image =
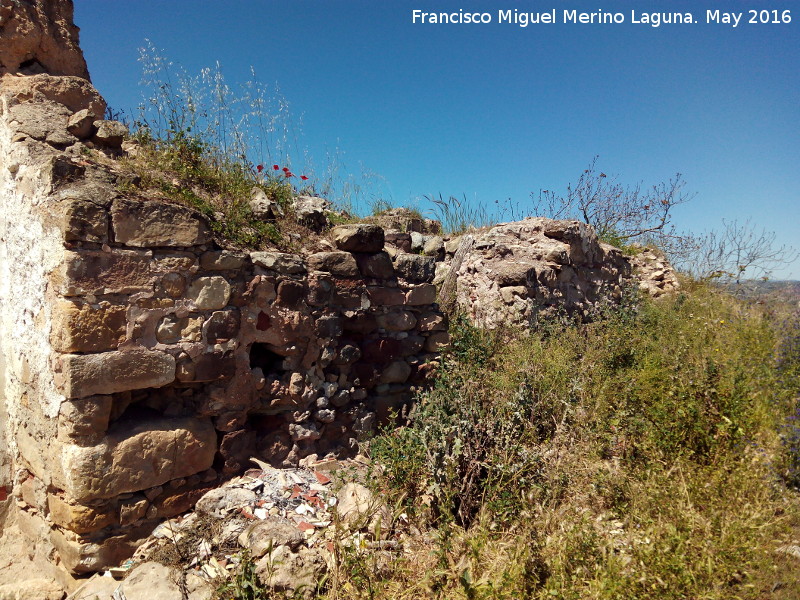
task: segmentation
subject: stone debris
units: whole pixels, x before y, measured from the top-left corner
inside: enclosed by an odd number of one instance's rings
[[[676,272],[662,253],[650,248],[635,247],[636,253],[629,258],[635,275],[639,280],[639,288],[653,298],[657,298],[665,294],[677,291],[680,287]]]
[[[333,483],[332,471],[363,469],[364,458],[343,462],[332,459],[317,461],[310,457],[305,468],[276,469],[257,459],[252,460],[259,466],[200,497],[194,511],[161,523],[139,547],[133,557],[118,567],[96,575],[70,596],[68,600],[97,596],[97,600],[110,600],[123,597],[127,600],[182,599],[199,600],[208,598],[235,573],[246,551],[262,584],[275,591],[297,593],[310,598],[332,565],[334,544],[373,548],[397,553],[402,546],[392,533],[392,515],[387,506],[361,484],[351,481],[340,487]],[[181,588],[189,588],[189,596],[181,595]]]

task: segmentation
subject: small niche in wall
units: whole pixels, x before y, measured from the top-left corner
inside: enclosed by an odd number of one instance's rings
[[[273,351],[268,344],[260,343],[253,343],[250,349],[250,365],[251,369],[257,367],[261,369],[264,374],[275,373],[283,370],[283,363],[284,357]]]

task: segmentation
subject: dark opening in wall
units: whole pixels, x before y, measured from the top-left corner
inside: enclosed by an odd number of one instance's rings
[[[251,369],[257,367],[261,368],[262,372],[265,374],[281,371],[284,357],[271,350],[268,344],[260,343],[253,343],[250,350],[250,365]]]

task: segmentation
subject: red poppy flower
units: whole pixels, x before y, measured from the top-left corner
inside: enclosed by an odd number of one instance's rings
[[[295,176],[289,171],[286,171],[284,174],[287,178]]]
[[[306,181],[304,180],[308,180],[308,177],[304,175],[301,175],[301,180]]]
[[[284,167],[282,170],[285,172],[289,172],[289,168],[288,167]]]
[[[264,168],[262,164],[260,164],[256,166],[257,172],[261,173],[263,169]]]
[[[275,164],[273,166],[273,170],[279,170],[279,165]]]

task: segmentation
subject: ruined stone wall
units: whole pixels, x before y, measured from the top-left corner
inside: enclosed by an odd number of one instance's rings
[[[4,77],[0,101],[0,210],[2,326],[0,345],[7,360],[5,437],[9,445],[0,466],[1,485],[11,487],[25,514],[45,520],[62,564],[77,573],[114,565],[130,554],[157,521],[188,509],[199,496],[225,478],[246,469],[252,456],[279,466],[293,464],[310,454],[352,455],[361,439],[408,402],[447,338],[447,322],[436,306],[433,260],[412,254],[392,261],[384,249],[384,231],[376,226],[341,226],[332,233],[337,250],[307,255],[226,250],[217,245],[204,218],[186,207],[120,194],[115,170],[87,161],[80,147],[87,140],[95,147],[116,153],[121,139],[103,133],[108,124],[95,118],[102,102],[86,80],[46,75]]]

